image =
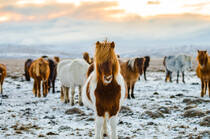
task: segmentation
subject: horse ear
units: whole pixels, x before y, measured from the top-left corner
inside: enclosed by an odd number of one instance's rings
[[[115,44],[113,40],[111,43],[111,48],[114,48],[115,46]]]
[[[198,53],[201,51],[197,50]]]
[[[100,46],[100,42],[98,40],[96,43],[96,47],[99,47]]]
[[[205,50],[204,53],[207,53],[207,50]]]

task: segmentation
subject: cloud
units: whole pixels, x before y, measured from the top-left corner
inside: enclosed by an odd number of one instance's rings
[[[31,17],[35,17],[32,19],[42,20],[50,18],[53,19],[53,18],[66,17],[78,19],[91,20],[113,20],[113,17],[120,15],[125,13],[125,11],[121,9],[117,9],[118,3],[116,2],[109,2],[101,1],[99,2],[81,2],[79,6],[72,4],[74,3],[59,3],[53,2],[41,4],[34,4],[14,5],[7,5],[0,8],[0,12],[6,12],[18,14],[25,18],[22,19],[24,20],[31,19]]]

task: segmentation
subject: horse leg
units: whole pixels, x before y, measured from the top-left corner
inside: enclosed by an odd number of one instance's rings
[[[61,86],[61,95],[60,98],[62,102],[64,99],[64,86]]]
[[[127,87],[128,99],[130,99],[130,84],[127,84]]]
[[[102,117],[96,116],[96,120],[95,129],[95,139],[102,139],[103,138],[101,132],[102,132],[102,128],[104,120],[104,118]]]
[[[184,78],[185,74],[184,76],[184,70],[182,73],[182,80],[184,84],[185,82]]]
[[[147,81],[146,76],[146,69],[144,69],[144,77],[145,81]]]
[[[134,89],[135,83],[132,84],[131,92],[131,96],[134,100],[135,99],[134,94]]]
[[[75,88],[74,85],[71,89],[71,100],[70,101],[72,107],[74,104],[74,96],[75,92]]]
[[[69,87],[63,87],[65,88],[64,91],[64,99],[65,99],[64,103],[69,103]]]
[[[41,80],[38,80],[37,85],[37,95],[40,99],[41,95],[40,90]]]
[[[3,94],[2,83],[1,81],[0,85],[0,89],[2,95]]]
[[[48,93],[48,81],[46,80],[47,81],[43,81],[43,96],[46,97]]]
[[[82,86],[79,86],[79,105],[82,106],[83,106],[81,93],[82,93]]]
[[[53,93],[55,93],[55,79],[54,81],[53,79],[52,84]]]
[[[37,92],[36,94],[37,88],[37,80],[34,79],[33,88],[33,93],[35,96],[36,98],[37,96]]]
[[[204,81],[204,90],[203,94],[205,95],[206,94],[207,86],[208,85],[207,81]]]
[[[208,82],[208,88],[209,98],[210,96],[210,79]]]
[[[169,71],[169,79],[171,83],[172,81],[172,73],[173,72]]]
[[[110,119],[111,135],[111,139],[117,139],[118,138],[117,135],[116,126],[117,128],[117,117],[116,116],[112,116]]]
[[[100,136],[104,136],[104,137],[108,136],[107,127],[107,121],[108,120],[104,119],[103,127],[102,131],[104,132],[100,132],[103,134]]]
[[[175,82],[179,83],[179,71],[177,71],[177,81]]]
[[[167,69],[166,72],[165,82],[167,82],[168,76],[169,74]]]
[[[201,78],[201,97],[205,96],[204,95],[204,82]]]

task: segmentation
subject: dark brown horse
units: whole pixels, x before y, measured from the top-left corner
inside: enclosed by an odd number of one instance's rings
[[[40,59],[34,60],[29,69],[29,73],[30,77],[32,77],[34,80],[33,92],[36,98],[37,97],[41,97],[40,88],[41,82],[42,80],[42,84],[43,96],[46,97],[48,93],[48,80],[50,73],[50,69],[48,61],[43,58],[38,58]]]
[[[134,95],[134,88],[135,84],[139,77],[143,72],[144,64],[144,58],[134,58],[130,59],[128,61],[124,61],[120,60],[121,74],[122,74],[127,85],[128,99],[130,99],[130,88],[131,90],[131,97],[134,98],[135,98]]]
[[[198,49],[197,62],[198,60],[198,65],[196,71],[197,76],[201,79],[201,97],[203,97],[206,93],[207,87],[209,92],[209,98],[210,96],[210,57],[208,55],[207,51],[199,51]]]
[[[0,93],[3,94],[3,84],[4,80],[7,75],[7,70],[5,65],[4,64],[0,64]]]
[[[148,56],[143,57],[145,58],[144,65],[144,79],[147,80],[146,75],[147,68],[149,67],[150,59],[150,57]]]
[[[28,59],[25,61],[24,68],[25,73],[24,73],[26,81],[30,81],[29,70],[30,67],[33,61],[32,59]]]

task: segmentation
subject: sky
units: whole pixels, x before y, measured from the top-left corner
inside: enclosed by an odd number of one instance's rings
[[[81,47],[93,45],[98,40],[108,39],[117,42],[122,48],[127,47],[164,46],[195,45],[210,45],[210,0],[102,0],[104,1],[98,0],[0,0],[0,44],[25,45],[53,45],[57,46],[62,45],[73,45],[76,47]]]

